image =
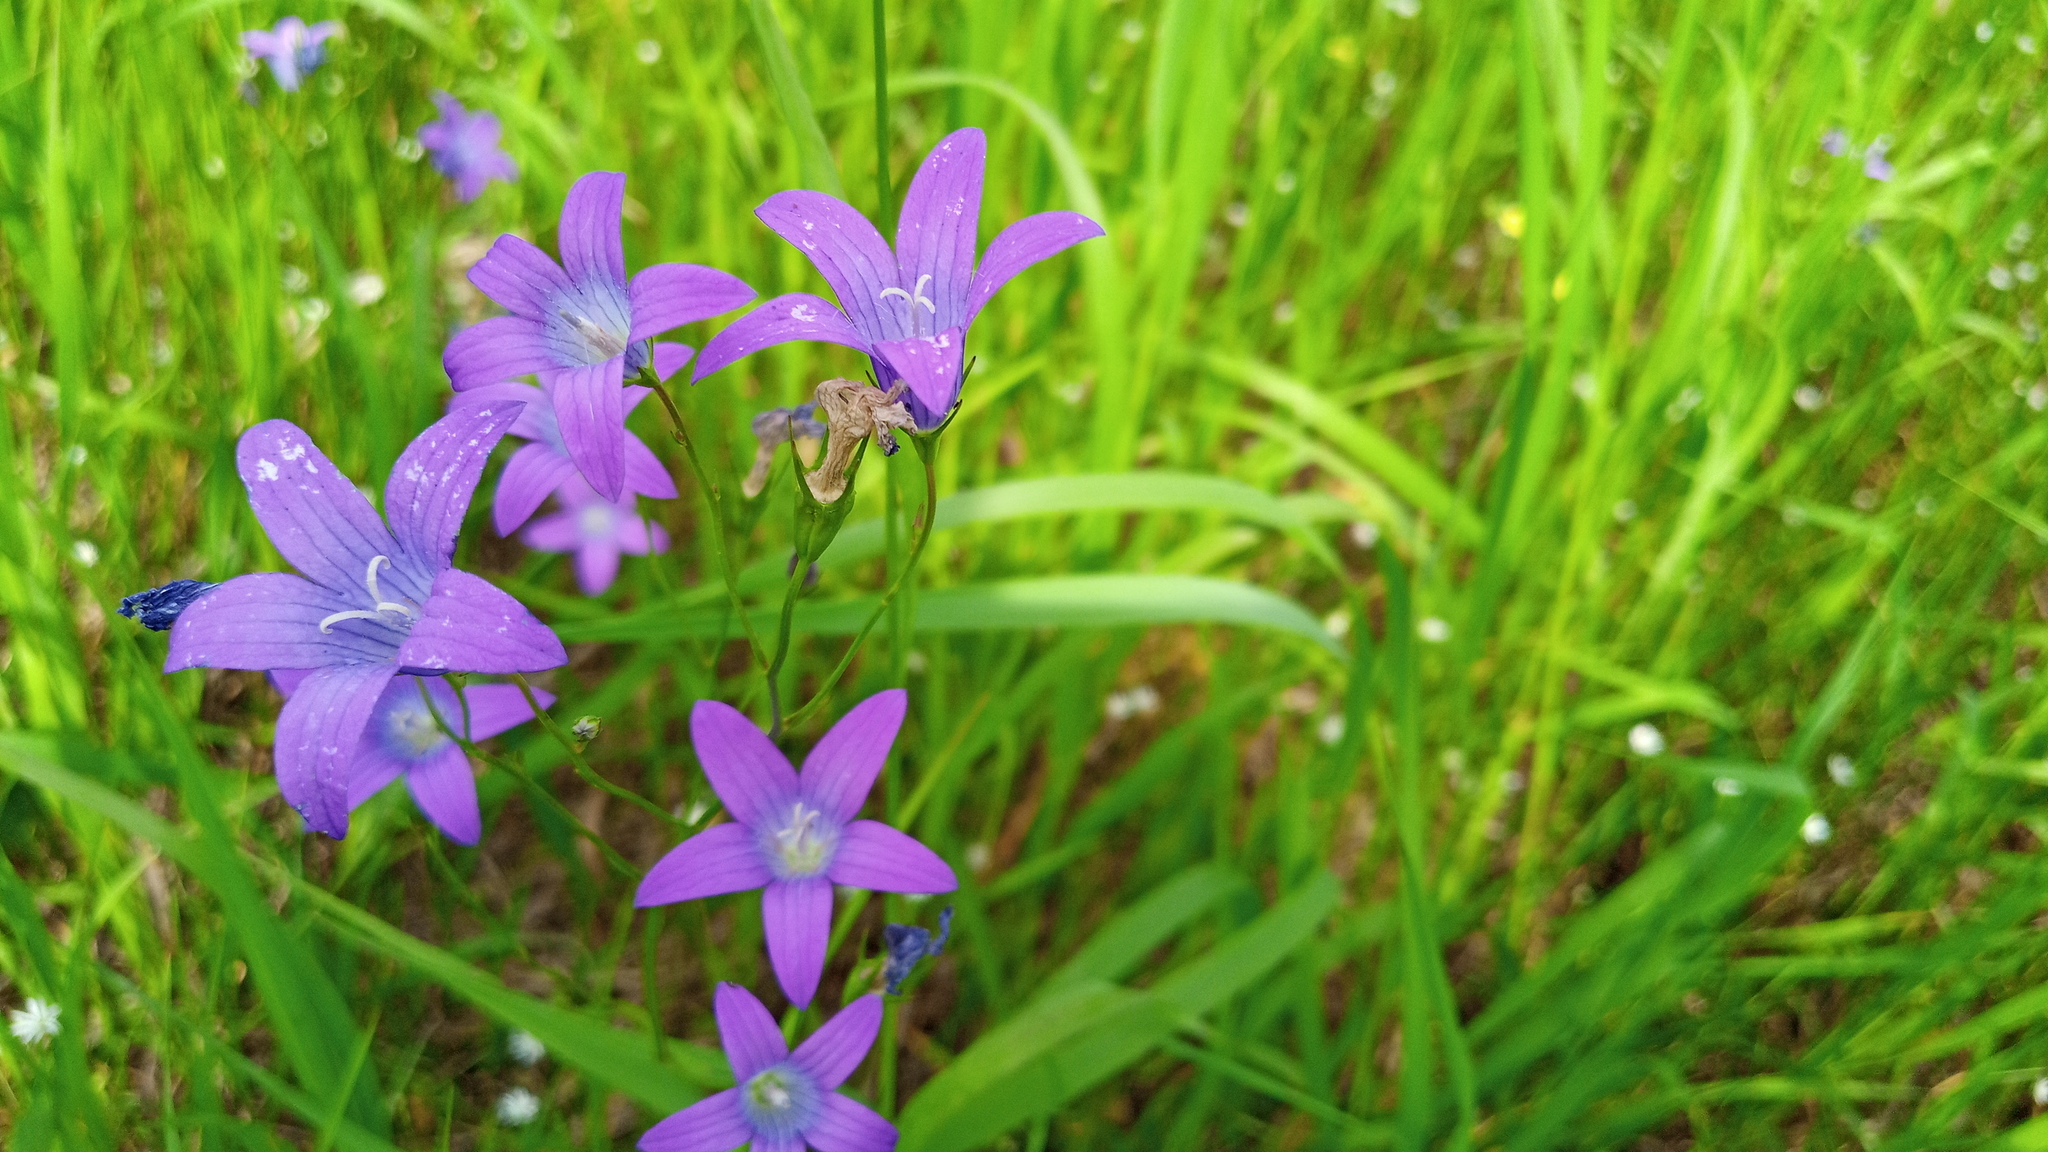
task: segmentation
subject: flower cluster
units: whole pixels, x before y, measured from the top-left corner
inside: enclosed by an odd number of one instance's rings
[[[470,754],[480,742],[539,717],[550,735],[569,740],[544,714],[554,697],[525,683],[468,683],[466,674],[515,675],[561,667],[569,657],[557,635],[504,590],[455,566],[456,542],[487,462],[502,439],[516,440],[491,498],[494,528],[538,551],[573,553],[576,583],[591,596],[611,585],[623,556],[664,553],[670,538],[637,502],[676,498],[679,489],[663,461],[625,426],[629,413],[692,360],[693,348],[657,337],[749,304],[756,292],[732,273],[693,263],[656,263],[629,274],[620,232],[627,178],[600,170],[574,181],[561,213],[554,256],[517,235],[501,235],[468,278],[506,313],[456,332],[442,357],[453,390],[445,414],[402,451],[385,484],[381,510],[292,422],[268,419],[241,435],[235,461],[257,521],[293,572],[250,572],[216,583],[186,579],[125,598],[120,613],[170,635],[165,672],[203,668],[265,671],[283,697],[273,752],[279,791],[312,830],[341,838],[356,807],[401,778],[426,819],[457,844],[477,844],[484,829]],[[798,469],[814,527],[800,530],[799,553],[813,561],[851,505],[851,483],[867,440],[893,453],[898,432],[917,437],[922,455],[959,403],[968,330],[995,292],[1026,267],[1103,230],[1074,212],[1033,215],[1003,230],[976,262],[985,141],[972,127],[945,136],[915,174],[892,246],[851,206],[813,191],[772,195],[756,215],[809,258],[837,296],[837,305],[805,292],[775,297],[712,337],[691,376],[693,383],[766,346],[793,340],[826,340],[865,354],[873,380],[826,379],[810,404],[767,411],[751,423],[760,448],[739,491],[753,501],[767,489],[777,446],[793,440],[824,441],[816,466]],[[860,814],[906,716],[907,693],[892,688],[856,704],[793,766],[769,735],[729,704],[699,699],[691,712],[691,741],[727,818],[680,842],[647,872],[635,895],[640,908],[760,889],[768,961],[789,1004],[806,1010],[816,997],[831,950],[835,892],[844,888],[929,896],[957,888],[954,869],[912,836]],[[737,1084],[661,1122],[640,1143],[649,1152],[756,1147],[884,1152],[896,1142],[889,1122],[837,1090],[864,1060],[880,1029],[882,995],[859,996],[792,1050],[762,1002],[737,985],[720,984],[714,998],[719,1029]],[[519,175],[496,118],[435,92],[439,115],[417,138],[463,201]],[[341,25],[287,20],[242,42],[294,91]],[[889,925],[888,993],[946,941],[918,927]],[[498,1102],[502,1124],[525,1124],[538,1114],[540,1099],[517,1089]],[[55,1031],[55,1011],[31,1006],[36,1035]],[[715,488],[706,483],[714,531],[725,530]],[[678,438],[688,444],[677,408],[662,394]],[[574,752],[597,734],[579,722]]]

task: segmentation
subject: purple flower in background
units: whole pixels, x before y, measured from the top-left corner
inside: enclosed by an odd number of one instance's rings
[[[645,907],[762,888],[764,926],[770,960],[785,994],[798,1008],[809,1006],[822,973],[830,932],[834,884],[896,893],[935,894],[957,889],[955,873],[935,853],[906,834],[881,822],[856,818],[905,716],[906,692],[893,688],[866,699],[842,717],[809,753],[800,777],[775,745],[743,715],[726,704],[700,699],[691,716],[692,741],[711,785],[733,819],[684,841],[654,865],[636,893],[636,906]]]
[[[1865,150],[1863,171],[1870,180],[1889,181],[1894,174],[1894,166],[1886,159],[1886,154],[1892,142],[1888,136],[1878,136]]]
[[[753,290],[730,274],[698,264],[654,264],[627,280],[620,230],[625,182],[623,174],[596,171],[579,179],[567,197],[559,227],[560,266],[530,242],[505,234],[469,272],[470,281],[513,315],[481,321],[457,334],[444,352],[444,366],[458,392],[535,372],[548,393],[566,450],[590,486],[611,500],[624,492],[626,467],[624,378],[648,362],[647,341],[656,334],[739,307],[754,297]]]
[[[755,212],[774,232],[803,251],[839,297],[838,309],[814,294],[794,293],[774,298],[719,333],[706,346],[693,373],[694,381],[762,348],[796,339],[839,343],[869,354],[882,389],[904,380],[908,388],[907,403],[921,430],[939,426],[958,399],[966,333],[994,293],[1026,268],[1077,243],[1106,234],[1100,224],[1075,212],[1041,212],[1010,225],[993,240],[977,268],[975,256],[987,143],[980,129],[964,128],[944,138],[923,161],[904,200],[893,251],[866,217],[842,201],[815,191],[793,190],[772,195]]]
[[[1851,147],[1847,132],[1840,128],[1834,128],[1825,133],[1821,139],[1820,147],[1825,154],[1837,157],[1846,156]]]
[[[893,1125],[869,1108],[836,1090],[863,1062],[879,1032],[883,1011],[880,995],[868,994],[848,1005],[791,1052],[775,1020],[757,998],[740,986],[721,982],[716,988],[714,1005],[721,1041],[737,1084],[666,1118],[643,1135],[637,1146],[643,1152],[727,1152],[751,1143],[756,1152],[799,1152],[806,1145],[824,1152],[891,1152],[899,1137]]]
[[[470,112],[450,94],[437,90],[432,96],[441,117],[422,126],[418,133],[419,144],[427,150],[435,168],[454,181],[459,199],[470,202],[480,195],[490,180],[516,181],[520,171],[515,161],[499,147],[502,130],[498,117],[487,111]]]
[[[578,586],[586,596],[599,596],[614,582],[622,554],[637,555],[666,552],[670,543],[667,532],[660,526],[649,522],[640,515],[630,494],[616,502],[604,499],[573,474],[557,492],[563,511],[534,521],[520,536],[530,549],[546,552],[573,552]]]
[[[325,60],[324,41],[342,33],[344,27],[337,21],[323,21],[309,26],[298,16],[283,17],[271,30],[249,30],[241,33],[241,46],[253,57],[267,62],[280,89],[290,92],[298,90],[304,77],[319,67]]]
[[[313,829],[338,838],[346,834],[350,771],[357,745],[384,690],[398,673],[533,672],[567,663],[559,638],[509,595],[478,577],[451,567],[455,539],[486,460],[517,414],[515,405],[464,406],[428,427],[397,459],[384,491],[389,526],[300,429],[286,420],[268,420],[246,431],[237,446],[237,464],[254,512],[277,550],[304,575],[276,572],[237,575],[188,605],[172,627],[166,673],[194,667],[310,670],[278,715],[274,755],[281,792]]]
[[[418,807],[443,834],[463,845],[475,845],[481,837],[481,821],[475,784],[466,752],[441,727],[461,729],[467,718],[467,738],[473,742],[492,737],[535,718],[520,688],[510,684],[467,685],[459,696],[441,677],[393,676],[374,704],[348,772],[348,807],[352,811],[402,775]],[[303,670],[274,670],[269,678],[288,700],[311,673]],[[553,695],[535,688],[535,699],[544,708],[553,704]],[[422,697],[422,687],[432,698],[432,712]]]
[[[571,481],[581,482],[548,394],[532,385],[502,383],[480,387],[458,394],[453,405],[513,402],[525,404],[508,435],[532,441],[515,451],[500,475],[493,500],[493,522],[500,536],[508,536],[531,517],[548,496]],[[622,498],[637,494],[659,499],[674,499],[678,492],[669,473],[645,442],[629,431],[624,433],[625,471]],[[690,350],[681,345],[658,341],[652,351],[658,377],[666,378],[687,362]],[[653,391],[643,386],[624,387],[623,409],[628,414]]]

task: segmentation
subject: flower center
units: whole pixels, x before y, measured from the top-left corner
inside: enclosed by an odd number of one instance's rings
[[[817,1118],[822,1095],[814,1081],[800,1070],[785,1062],[759,1072],[745,1083],[741,1088],[742,1111],[758,1135],[784,1139],[798,1136],[807,1130]]]
[[[611,538],[614,534],[613,512],[610,506],[600,503],[591,503],[578,512],[580,530],[586,538],[601,540]]]
[[[771,865],[782,879],[796,879],[814,876],[823,872],[829,863],[838,840],[837,829],[826,823],[820,810],[810,808],[799,801],[793,805],[788,821],[773,833],[770,844]]]
[[[884,299],[894,296],[902,298],[911,313],[911,336],[931,335],[920,330],[919,316],[916,305],[922,305],[931,319],[929,326],[935,329],[936,304],[924,294],[925,285],[933,279],[931,274],[920,275],[914,290],[907,291],[898,287],[887,288],[879,293],[879,298]]]
[[[415,698],[402,703],[389,714],[386,733],[389,747],[402,758],[415,761],[448,745],[450,740],[423,702]]]
[[[589,363],[600,363],[623,353],[626,349],[626,341],[623,335],[604,327],[584,316],[565,309],[558,309],[558,313],[568,324],[587,349],[590,356]]]
[[[371,609],[346,610],[331,614],[321,620],[318,627],[323,635],[331,633],[333,625],[343,620],[356,619],[376,620],[388,624],[385,615],[394,613],[403,617],[402,627],[418,619],[413,606],[385,599],[378,585],[377,572],[380,565],[390,567],[388,556],[376,555],[369,561],[365,576],[365,586],[373,605]]]

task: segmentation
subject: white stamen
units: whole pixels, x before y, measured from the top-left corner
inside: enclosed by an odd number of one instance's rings
[[[417,620],[417,615],[409,605],[383,599],[377,580],[377,571],[380,564],[386,567],[390,566],[389,557],[378,554],[369,561],[365,576],[365,586],[374,605],[372,609],[347,610],[330,614],[319,623],[319,632],[330,635],[333,624],[349,619],[379,619],[384,613],[395,612],[404,616],[409,620]]]
[[[564,310],[558,310],[558,314],[569,323],[594,351],[606,359],[619,355],[625,351],[626,345],[622,338],[580,315]]]
[[[376,620],[381,619],[382,613],[378,611],[361,609],[341,611],[331,614],[319,622],[319,631],[323,634],[330,634],[334,623],[349,619],[363,619]]]
[[[935,303],[929,298],[922,295],[925,284],[933,279],[932,274],[925,274],[920,277],[915,289],[914,302],[922,304],[935,316],[936,312]]]
[[[909,292],[899,287],[892,287],[883,290],[878,296],[884,300],[892,296],[901,297],[908,304],[913,303],[913,297]]]

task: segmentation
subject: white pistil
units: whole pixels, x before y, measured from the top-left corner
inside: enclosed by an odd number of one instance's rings
[[[369,562],[365,577],[365,584],[374,608],[341,611],[328,615],[318,624],[321,634],[330,634],[334,624],[347,619],[380,619],[383,614],[391,612],[399,613],[409,620],[416,620],[417,616],[411,607],[405,604],[384,599],[377,581],[377,571],[380,564],[389,567],[391,563],[386,555],[376,555]]]
[[[583,339],[593,352],[598,354],[600,360],[607,360],[626,351],[626,344],[623,338],[583,316],[564,309],[557,311],[559,315],[568,322]]]
[[[798,802],[794,806],[789,823],[775,833],[784,866],[792,875],[803,876],[815,874],[823,865],[827,844],[816,828],[823,813]]]
[[[893,287],[882,290],[879,295],[883,300],[893,296],[902,298],[906,305],[911,307],[911,319],[912,335],[919,335],[915,309],[915,305],[922,304],[930,315],[936,317],[936,305],[932,299],[924,295],[925,286],[934,278],[931,274],[922,274],[913,291],[907,291],[899,287]]]

